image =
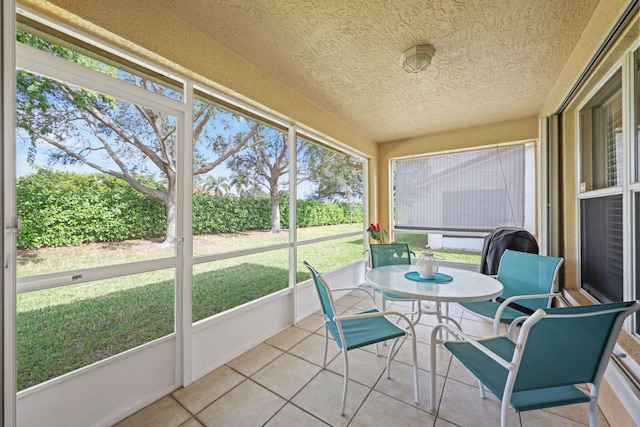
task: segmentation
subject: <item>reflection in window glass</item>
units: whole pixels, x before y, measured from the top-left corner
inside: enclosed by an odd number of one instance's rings
[[[619,70],[598,92],[590,103],[580,111],[581,141],[581,153],[582,157],[581,166],[581,178],[584,189],[587,191],[621,185],[622,181],[622,88],[621,73]]]
[[[363,231],[363,161],[345,154],[337,152],[307,140],[299,138],[297,142],[297,213],[298,239],[302,240],[334,234]]]
[[[288,133],[253,120],[237,113],[218,107],[204,97],[194,100],[193,230],[195,254],[202,254],[265,245],[288,240],[287,234],[281,232],[288,226],[288,198],[289,180]],[[216,242],[219,247],[211,247]]]
[[[163,112],[22,70],[17,70],[16,112],[17,116],[17,207],[23,231],[17,235],[19,253],[18,275],[25,276],[174,255],[173,245],[176,227],[176,166],[177,162],[176,139],[176,118]]]
[[[193,266],[193,321],[195,322],[265,296],[288,287],[289,278],[288,249],[281,249],[247,256],[237,257]]]
[[[158,271],[81,284],[24,293],[17,296],[16,343],[18,374],[17,389],[21,390],[167,335],[174,332],[174,306],[175,300],[174,269]]]
[[[360,260],[363,258],[363,241],[362,237],[348,237],[338,239],[298,246],[297,258],[298,262],[297,271],[297,284],[310,278],[309,270],[303,265],[303,261],[307,261],[320,272],[328,272]]]

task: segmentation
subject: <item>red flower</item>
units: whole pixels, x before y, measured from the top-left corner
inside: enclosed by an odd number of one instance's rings
[[[372,239],[381,243],[385,243],[385,241],[388,237],[388,233],[386,229],[385,229],[378,223],[371,223],[367,231]]]

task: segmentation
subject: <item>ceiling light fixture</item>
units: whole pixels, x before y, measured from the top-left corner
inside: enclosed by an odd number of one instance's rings
[[[411,73],[418,73],[426,69],[430,65],[432,57],[435,53],[435,49],[430,45],[417,45],[403,52],[401,56],[402,61],[402,65],[405,71]]]

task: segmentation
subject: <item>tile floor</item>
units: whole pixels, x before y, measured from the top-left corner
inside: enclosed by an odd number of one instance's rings
[[[433,426],[437,427],[460,426],[499,426],[500,402],[488,392],[486,400],[480,399],[476,379],[444,349],[437,351],[437,390],[439,403],[435,412],[429,411],[429,335],[435,320],[434,316],[423,316],[417,327],[420,404],[415,404],[413,397],[413,384],[409,341],[403,343],[394,359],[391,380],[384,375],[385,357],[375,355],[375,346],[349,351],[350,379],[345,417],[340,415],[343,366],[338,347],[330,340],[327,368],[321,369],[324,340],[321,314],[315,313],[188,386],[175,391],[117,424],[118,427],[143,426],[191,427],[212,426],[353,426]],[[508,426],[588,426],[588,404],[580,404],[563,407],[519,413],[509,412]],[[457,305],[452,305],[449,312],[459,320],[465,332],[478,336],[491,335],[491,325],[463,312]],[[336,301],[337,310],[348,313],[370,309],[370,300],[360,298],[361,292],[351,293]],[[387,308],[406,311],[400,302]],[[609,426],[605,418],[599,414],[599,426]],[[389,347],[380,347],[382,353]]]

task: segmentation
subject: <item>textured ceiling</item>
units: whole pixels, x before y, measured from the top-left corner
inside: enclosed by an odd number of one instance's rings
[[[159,6],[169,11],[299,93],[377,142],[392,140],[536,115],[595,8],[598,0],[226,0],[152,0]],[[437,49],[430,67],[420,74],[408,74],[400,66],[400,53],[416,44],[430,44]]]

